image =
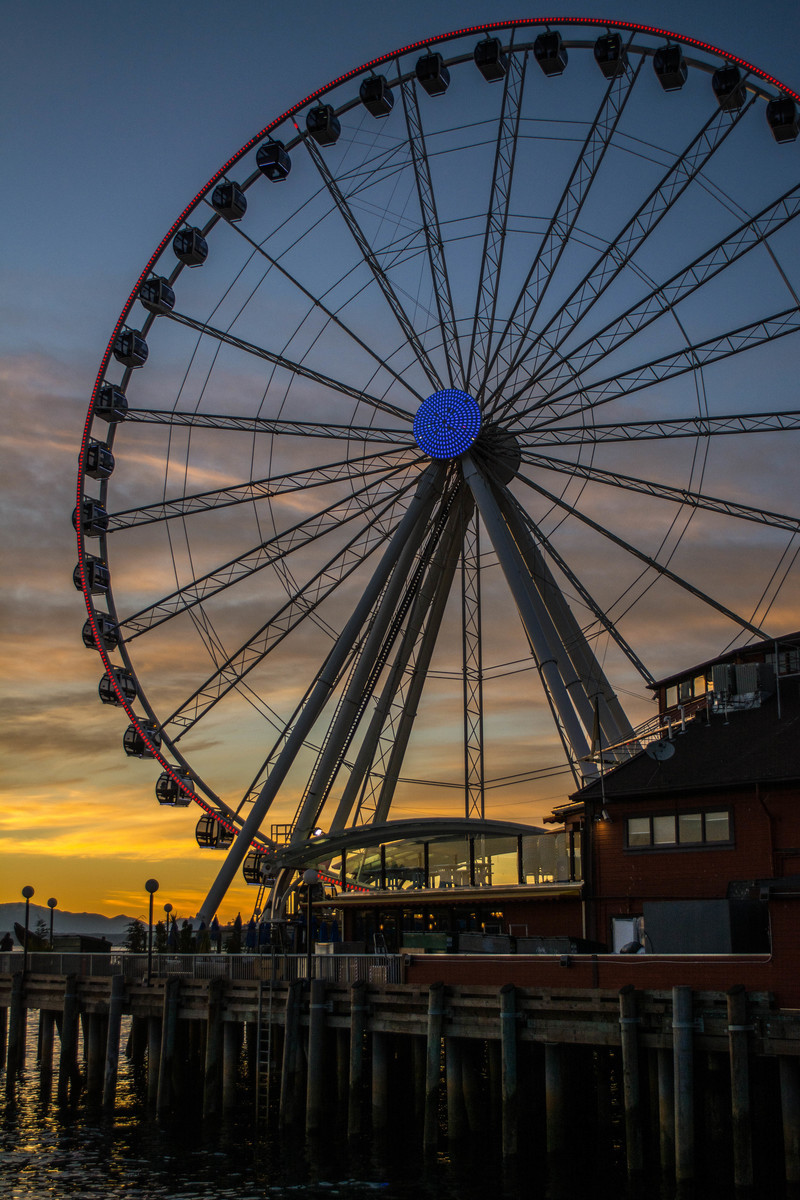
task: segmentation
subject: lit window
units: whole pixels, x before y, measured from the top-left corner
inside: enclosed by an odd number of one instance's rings
[[[627,845],[628,849],[664,849],[672,847],[695,847],[711,844],[731,843],[732,839],[731,817],[728,809],[715,811],[631,817],[626,819]]]
[[[634,846],[650,845],[651,840],[650,819],[647,817],[639,817],[635,818],[629,818],[627,823],[628,829],[628,846]]]

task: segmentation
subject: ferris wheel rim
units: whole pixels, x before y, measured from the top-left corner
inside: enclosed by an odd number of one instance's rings
[[[234,164],[288,119],[335,88],[401,56],[473,34],[487,34],[508,29],[524,29],[555,25],[583,28],[605,28],[667,38],[741,66],[765,83],[798,100],[800,96],[774,78],[744,60],[703,42],[653,26],[588,18],[532,18],[515,21],[497,22],[468,27],[409,44],[365,63],[313,92],[266,126],[246,143],[214,174],[172,225],[143,270],[116,323],[98,371],[85,424],[79,459],[77,502],[79,507],[84,496],[85,460],[96,397],[105,377],[115,339],[122,328],[143,284],[173,237],[196,207]],[[86,581],[84,567],[85,544],[83,531],[77,522],[78,559],[88,616],[93,626],[101,659],[114,687],[118,691],[113,666],[95,624],[95,608]],[[118,692],[122,708],[148,741],[131,704]],[[173,766],[152,747],[153,756],[169,774]],[[211,804],[206,805],[195,793],[191,798],[210,814],[217,816]],[[146,329],[154,318],[147,318]]]

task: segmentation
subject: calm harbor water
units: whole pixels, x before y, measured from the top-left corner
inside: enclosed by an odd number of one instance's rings
[[[533,1141],[513,1169],[503,1165],[496,1152],[494,1134],[451,1149],[443,1139],[439,1154],[425,1159],[420,1150],[420,1132],[399,1114],[389,1137],[348,1146],[332,1101],[331,1130],[314,1146],[256,1132],[244,1083],[236,1117],[213,1124],[188,1111],[158,1122],[147,1105],[144,1082],[126,1059],[121,1059],[117,1108],[111,1120],[83,1096],[75,1107],[66,1110],[42,1096],[35,1060],[35,1022],[30,1021],[27,1067],[13,1104],[0,1095],[0,1196],[5,1200],[60,1200],[64,1198],[147,1200],[279,1200],[284,1197],[402,1200],[613,1200],[674,1200],[675,1185],[657,1175],[632,1187],[626,1181],[621,1145],[613,1139],[600,1160],[587,1150],[583,1131],[576,1128],[574,1154],[557,1169],[546,1163]],[[695,1191],[704,1200],[727,1200],[732,1189],[711,1173]],[[785,1190],[774,1182],[759,1189],[754,1200],[779,1200]]]

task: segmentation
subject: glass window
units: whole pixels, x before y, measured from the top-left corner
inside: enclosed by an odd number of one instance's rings
[[[669,707],[674,707],[678,702],[677,684],[666,688],[665,698],[666,706]]]
[[[705,813],[705,842],[722,842],[730,840],[730,826],[729,813],[725,810]]]
[[[691,699],[691,680],[682,680],[678,686],[679,694],[679,699],[681,703],[685,703]]]
[[[699,812],[689,814],[680,814],[678,819],[679,825],[679,840],[681,844],[692,843],[701,843],[703,839],[702,816]]]
[[[694,696],[697,697],[704,695],[707,690],[707,683],[705,675],[699,675],[695,677],[693,685]]]
[[[629,818],[627,823],[628,833],[628,846],[643,846],[651,844],[650,818],[646,817],[639,817],[637,818]]]
[[[653,845],[675,844],[676,840],[676,822],[674,814],[666,816],[654,816],[652,820],[653,822]]]

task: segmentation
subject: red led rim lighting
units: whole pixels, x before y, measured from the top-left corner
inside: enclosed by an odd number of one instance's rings
[[[744,59],[706,42],[655,26],[632,22],[591,17],[539,16],[473,25],[411,43],[373,59],[335,78],[294,105],[251,137],[208,181],[181,213],[156,248],[136,282],[115,325],[102,359],[92,392],[80,449],[76,501],[79,511],[82,497],[85,455],[96,395],[103,382],[115,339],[126,320],[142,284],[177,231],[197,205],[236,162],[274,130],[317,99],[338,86],[414,51],[421,50],[472,34],[488,34],[506,29],[556,26],[576,28],[592,28],[645,34],[699,50],[720,60],[720,64],[734,64],[800,104],[800,94]],[[234,834],[238,832],[235,825],[223,818],[195,792],[189,792],[176,775],[172,767],[150,742],[116,682],[112,666],[98,631],[85,577],[83,530],[77,521],[78,566],[88,615],[102,661],[121,706],[141,735],[153,756],[182,790],[209,815]],[[265,844],[254,840],[251,847],[263,851],[269,849]]]

